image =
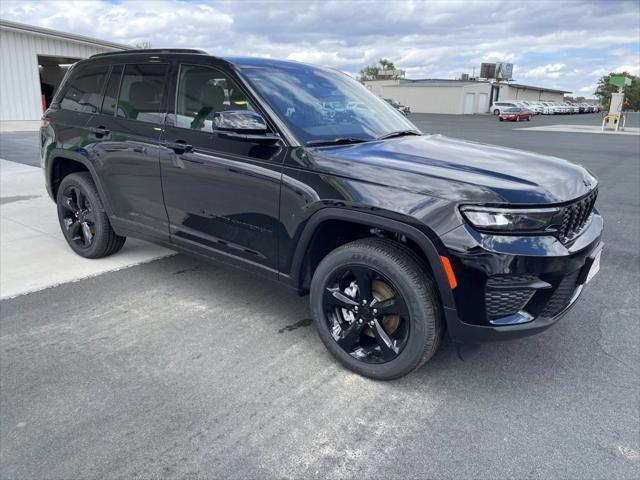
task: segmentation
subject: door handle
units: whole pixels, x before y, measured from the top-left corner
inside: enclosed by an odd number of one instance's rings
[[[174,153],[181,154],[193,151],[193,146],[189,144],[182,140],[177,140],[173,142],[164,142],[163,145],[168,148],[174,150]]]
[[[97,138],[102,138],[102,137],[110,134],[109,130],[103,126],[98,126],[100,127],[89,127],[89,132],[94,133]]]

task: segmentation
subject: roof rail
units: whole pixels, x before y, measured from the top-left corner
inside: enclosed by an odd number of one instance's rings
[[[137,49],[109,52],[100,53],[92,55],[90,58],[102,57],[115,55],[126,54],[139,54],[143,53],[150,54],[181,53],[188,53],[203,54],[207,54],[207,52],[201,49],[191,49],[169,48],[160,48],[156,49]]]

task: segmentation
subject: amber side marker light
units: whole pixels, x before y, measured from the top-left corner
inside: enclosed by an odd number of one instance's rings
[[[440,259],[443,266],[451,289],[455,289],[457,286],[457,281],[452,267],[449,259],[444,256],[440,256]]]

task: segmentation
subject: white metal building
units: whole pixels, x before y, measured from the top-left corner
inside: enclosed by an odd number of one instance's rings
[[[42,116],[43,106],[49,103],[53,92],[63,77],[68,67],[75,62],[98,53],[130,49],[130,46],[8,21],[0,19],[0,120],[37,120]]]
[[[541,87],[537,87],[518,84],[492,83],[487,81],[431,79],[417,80],[399,79],[395,80],[373,80],[364,82],[367,87],[382,98],[394,99],[410,107],[412,112],[419,113],[463,114],[486,113],[490,111],[490,107],[493,102],[503,100],[539,100],[562,101],[565,93],[569,92]]]

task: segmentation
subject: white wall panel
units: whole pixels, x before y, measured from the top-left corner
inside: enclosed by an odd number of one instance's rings
[[[68,39],[62,39],[19,31],[7,28],[0,28],[0,120],[38,120],[42,114],[40,85],[37,55],[46,55],[77,58],[86,58],[94,54],[116,50],[109,47],[102,47]]]

